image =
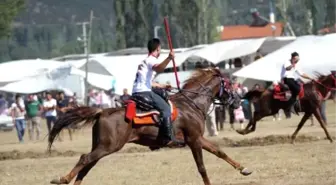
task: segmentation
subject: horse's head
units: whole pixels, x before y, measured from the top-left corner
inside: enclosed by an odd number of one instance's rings
[[[334,89],[336,88],[336,71],[331,71],[331,72],[330,76],[329,74],[327,78],[329,81],[332,81],[328,83],[330,83],[330,87]]]
[[[213,103],[217,100],[221,104],[235,108],[233,109],[239,108],[241,99],[237,93],[233,90],[231,81],[223,76],[219,70],[215,68],[207,68],[205,69],[200,69],[194,72],[193,76],[189,79],[188,79],[183,87],[184,90],[190,90],[192,89],[197,91],[197,94],[201,94],[210,97]]]
[[[331,71],[331,74],[327,75],[325,75],[317,74],[318,78],[318,81],[317,82],[322,84],[323,86],[329,90],[335,90],[336,86],[336,71]]]

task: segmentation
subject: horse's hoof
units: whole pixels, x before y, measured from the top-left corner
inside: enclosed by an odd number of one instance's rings
[[[50,181],[50,184],[61,184],[60,178],[58,179],[54,179]]]
[[[329,140],[331,144],[335,141],[331,140],[333,139]]]
[[[245,135],[245,130],[236,130],[236,132],[242,135]]]
[[[62,182],[62,178],[60,177],[61,178],[51,180],[50,183],[51,184],[67,184],[69,183]]]
[[[242,168],[244,169],[240,170],[240,173],[245,176],[247,176],[253,173],[251,172],[253,171],[250,171],[246,168]]]

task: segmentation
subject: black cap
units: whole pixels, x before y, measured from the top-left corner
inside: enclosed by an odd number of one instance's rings
[[[291,55],[292,59],[293,58],[297,56],[298,56],[300,55],[296,52],[293,52]]]

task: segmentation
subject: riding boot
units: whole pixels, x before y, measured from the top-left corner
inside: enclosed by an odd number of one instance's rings
[[[171,124],[171,119],[170,117],[168,118],[163,118],[159,130],[159,135],[162,139],[162,144],[169,147],[180,147],[185,146],[185,143],[182,141],[177,140],[175,137],[172,122]]]
[[[291,98],[290,103],[290,107],[289,107],[291,112],[297,115],[299,115],[299,108],[300,110],[299,105],[299,99],[298,101],[297,97],[293,98]]]
[[[294,109],[297,115],[299,115],[300,110],[301,112],[301,107],[300,100],[297,98],[294,104]]]

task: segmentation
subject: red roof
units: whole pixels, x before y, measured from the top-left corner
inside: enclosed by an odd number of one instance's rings
[[[281,36],[283,32],[283,24],[279,22],[275,22],[277,23],[267,25],[262,27],[252,27],[248,25],[242,25],[228,26],[224,26],[224,28],[221,34],[221,40],[226,40],[248,38],[258,38],[270,36],[273,36],[272,25],[276,26],[276,30],[275,31],[274,36]]]
[[[336,33],[336,24],[333,26],[327,27],[319,30],[318,33],[322,34],[335,33]]]

